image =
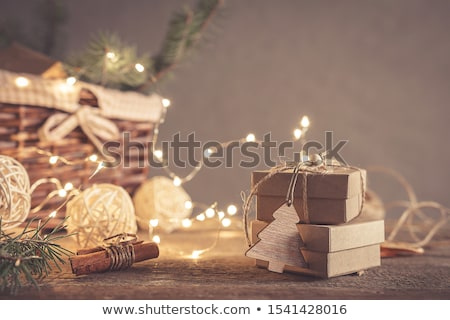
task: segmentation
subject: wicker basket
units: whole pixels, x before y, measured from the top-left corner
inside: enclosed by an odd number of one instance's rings
[[[23,164],[29,175],[31,184],[40,179],[53,177],[59,179],[63,185],[68,182],[83,189],[95,183],[110,183],[122,186],[132,195],[135,190],[148,175],[149,167],[146,161],[146,152],[133,148],[125,154],[120,154],[129,160],[129,165],[125,168],[122,164],[116,167],[103,169],[91,179],[89,179],[99,164],[89,161],[80,161],[94,154],[98,154],[96,148],[79,127],[72,131],[63,140],[51,142],[39,140],[38,131],[51,115],[61,111],[50,108],[38,106],[6,103],[0,101],[0,154],[7,155],[15,158]],[[147,121],[141,122],[117,119],[108,119],[116,125],[120,133],[128,132],[130,141],[137,141],[146,145],[152,140],[156,122]],[[32,195],[32,208],[42,203],[51,191],[55,190],[55,186],[51,184],[41,184]],[[30,215],[29,219],[36,216],[46,217],[62,203],[64,199],[57,196],[50,201],[38,212]],[[44,150],[72,161],[77,161],[76,165],[68,165],[59,161],[54,164],[50,164],[48,154],[44,154],[38,150]],[[78,103],[93,106],[97,104],[96,97],[88,93]],[[50,228],[59,222],[65,215],[64,209],[60,209]],[[123,142],[123,135],[121,134],[118,143]]]

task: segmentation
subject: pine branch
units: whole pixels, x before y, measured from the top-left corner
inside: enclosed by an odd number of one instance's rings
[[[183,13],[175,14],[170,23],[170,27],[163,45],[162,51],[155,59],[155,67],[156,77],[165,68],[178,62],[186,48],[186,46],[192,23],[194,13],[189,9],[187,7]]]
[[[65,229],[64,220],[55,228],[51,232],[44,235],[42,233],[50,219],[41,224],[35,229],[31,229],[30,225],[37,220],[33,218],[18,235],[8,234],[1,228],[1,219],[0,222],[0,292],[8,291],[12,294],[16,294],[20,288],[26,283],[31,284],[38,288],[38,284],[36,280],[48,275],[51,270],[55,267],[61,271],[61,264],[66,263],[62,256],[68,256],[73,253],[54,242],[60,239],[70,236],[66,234],[60,235],[59,233]]]
[[[161,79],[178,64],[192,49],[199,41],[203,32],[222,4],[224,0],[200,0],[194,10],[186,8],[181,12],[175,13],[171,19],[167,33],[160,52],[153,60],[146,56],[138,57],[135,48],[123,44],[117,35],[109,33],[100,33],[93,37],[83,53],[69,59],[66,68],[68,74],[84,81],[115,89],[138,91],[142,93],[149,93],[152,85]],[[143,65],[137,68],[137,64]]]
[[[123,44],[117,35],[112,33],[99,32],[91,38],[86,49],[82,54],[69,58],[66,65],[66,69],[70,76],[74,76],[81,80],[115,89],[126,90],[134,89],[142,84],[147,80],[147,76],[146,72],[141,72],[136,69],[136,64],[141,64],[147,71],[151,66],[151,61],[146,55],[138,56],[135,47]]]
[[[153,84],[160,80],[176,67],[182,57],[196,45],[200,39],[202,34],[219,9],[223,4],[223,0],[199,0],[195,10],[185,9],[183,12],[175,14],[170,22],[168,31],[164,40],[161,51],[154,59],[154,74],[149,78],[147,82],[140,86],[138,90],[145,93]]]

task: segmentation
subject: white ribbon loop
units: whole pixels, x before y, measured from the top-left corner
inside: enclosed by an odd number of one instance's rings
[[[79,126],[99,152],[103,154],[102,149],[102,143],[100,139],[105,140],[119,139],[120,133],[115,123],[110,120],[103,117],[100,109],[85,105],[80,107],[72,114],[57,113],[49,117],[39,130],[39,136],[42,141],[56,141],[61,140],[65,137],[77,127]]]

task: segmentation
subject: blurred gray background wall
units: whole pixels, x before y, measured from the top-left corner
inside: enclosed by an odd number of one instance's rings
[[[252,131],[259,138],[269,131],[276,140],[289,140],[302,115],[308,115],[312,121],[308,138],[324,142],[324,131],[333,131],[335,140],[350,140],[341,153],[350,164],[365,168],[371,165],[380,165],[396,170],[410,182],[421,200],[435,200],[449,207],[450,153],[449,147],[450,55],[450,0],[345,0],[341,1],[263,0],[225,0],[225,9],[206,34],[206,42],[194,55],[176,69],[173,77],[161,86],[161,92],[172,101],[166,122],[161,126],[161,140],[168,140],[179,131],[183,137],[194,131],[200,141],[214,140],[223,141],[242,138]],[[82,50],[91,35],[99,30],[116,31],[128,44],[135,44],[141,52],[155,53],[159,49],[172,13],[186,4],[194,5],[195,1],[155,0],[79,0],[67,1],[69,20],[64,29],[64,50],[61,56]],[[236,168],[203,169],[195,179],[184,186],[194,200],[210,203],[215,201],[224,206],[231,202],[241,206],[240,191],[248,191],[251,169]],[[18,18],[25,29],[33,24],[34,1],[16,0],[0,0],[0,18],[5,19]],[[386,199],[405,199],[405,194],[394,180],[369,172],[369,186]],[[151,175],[165,175],[162,170],[154,169]],[[181,175],[189,170],[173,169]]]

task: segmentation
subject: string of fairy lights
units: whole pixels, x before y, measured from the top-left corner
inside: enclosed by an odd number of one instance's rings
[[[217,245],[220,233],[223,228],[228,228],[234,224],[233,218],[239,211],[236,205],[230,203],[224,210],[220,209],[216,201],[209,205],[189,200],[184,203],[185,208],[191,210],[196,209],[200,210],[189,218],[182,220],[181,226],[185,229],[190,229],[195,225],[215,218],[218,223],[218,231],[210,245],[192,250],[188,257],[194,259],[200,258],[204,254],[211,250]],[[420,246],[426,244],[443,224],[447,223],[450,210],[435,202],[417,201],[411,187],[403,182],[405,188],[408,192],[410,199],[400,203],[406,208],[401,218],[389,237],[389,241],[393,239],[406,222],[409,231],[414,234],[415,227],[411,221],[415,217],[424,218],[421,210],[425,207],[440,210],[442,217],[431,229],[423,240],[417,242],[413,245]],[[30,213],[38,213],[52,198],[59,197],[63,201],[48,216],[55,219],[59,210],[63,208],[71,198],[80,192],[80,185],[78,188],[70,181],[63,183],[56,177],[38,179],[31,187],[31,193],[44,184],[50,184],[54,186],[54,190],[48,193],[47,197],[39,204],[30,210]],[[88,179],[91,179],[107,166],[97,153],[91,154],[82,159],[70,160],[58,154],[34,147],[35,152],[47,157],[49,165],[55,165],[59,162],[71,166],[87,163],[93,164],[96,168]],[[183,184],[192,180],[201,170],[204,162],[200,161],[187,175],[181,177],[170,170],[169,166],[163,166],[164,171],[170,178],[174,186],[181,188]],[[172,102],[166,98],[161,98],[163,110],[160,122],[155,124],[153,139],[153,155],[158,159],[162,160],[163,155],[162,151],[156,148],[160,124],[164,123],[167,110]],[[293,139],[300,142],[300,145],[304,145],[307,133],[311,123],[307,116],[303,116],[299,122],[299,126],[293,130]],[[154,242],[161,243],[161,237],[158,231],[159,219],[150,219],[148,223],[149,227],[149,236]],[[78,80],[74,77],[67,77],[64,82],[59,82],[55,89],[62,93],[66,93],[73,89]],[[219,144],[223,149],[231,143],[254,142],[262,143],[252,132],[244,138]],[[24,88],[30,85],[31,80],[25,76],[21,75],[16,78],[14,82],[17,88]],[[112,63],[117,60],[117,55],[110,50],[106,55],[106,60]],[[145,72],[145,67],[137,62],[134,66],[136,72]],[[217,151],[211,148],[206,150],[204,155],[207,159]],[[301,154],[302,160],[305,155]]]
[[[190,218],[182,219],[182,226],[187,229],[192,227],[194,223],[202,222],[207,220],[216,218],[220,224],[217,233],[212,244],[206,248],[193,250],[188,257],[193,259],[197,259],[202,255],[211,250],[216,246],[220,235],[221,228],[228,228],[233,224],[232,217],[236,215],[239,211],[236,205],[230,203],[225,210],[219,210],[217,202],[209,206],[203,203],[197,202],[193,202],[189,200],[184,203],[185,209],[193,209],[197,208],[201,211]],[[173,186],[180,187],[185,183],[191,181],[200,171],[203,166],[203,162],[201,160],[188,174],[183,177],[177,176],[167,165],[162,168],[172,180]],[[294,140],[298,140],[303,145],[306,135],[310,125],[310,121],[308,116],[303,116],[299,122],[299,126],[293,130],[293,134]],[[220,143],[219,145],[223,150],[232,143],[255,142],[261,145],[262,141],[257,139],[254,133],[250,133],[244,138]],[[159,223],[158,219],[151,219],[149,222],[149,235],[154,242],[160,243],[161,239],[160,235],[156,231]],[[163,157],[163,152],[156,148],[156,143],[153,143],[153,153],[161,162]],[[215,154],[217,150],[213,148],[209,148],[205,150],[204,155],[207,158]]]
[[[203,254],[212,249],[217,243],[219,233],[221,228],[228,228],[233,224],[232,217],[236,215],[239,211],[236,205],[230,204],[224,209],[219,209],[218,203],[214,202],[209,205],[202,203],[189,200],[184,203],[185,208],[194,212],[195,209],[200,211],[188,218],[181,221],[182,228],[189,229],[196,223],[201,223],[209,219],[216,219],[219,223],[218,233],[211,245],[203,249],[196,249],[192,251],[191,258],[198,258]],[[30,210],[30,213],[35,213],[42,209],[52,198],[57,197],[61,198],[61,204],[49,214],[49,218],[55,218],[59,210],[61,210],[73,196],[79,193],[81,187],[76,188],[73,183],[69,181],[63,184],[58,178],[54,177],[38,179],[31,187],[31,194],[40,186],[44,184],[51,184],[55,187],[42,202]],[[85,163],[90,163],[96,165],[96,168],[88,179],[92,178],[107,166],[103,161],[96,152],[81,159],[74,160],[70,160],[60,155],[37,147],[33,147],[34,151],[39,154],[48,157],[48,164],[55,165],[59,162],[65,165],[73,166]],[[183,184],[190,181],[199,173],[203,166],[203,160],[186,175],[181,177],[173,172],[167,165],[163,166],[163,170],[172,180],[173,185],[181,188]],[[161,103],[163,107],[163,111],[159,123],[156,124],[153,132],[152,151],[154,156],[162,162],[163,152],[156,148],[159,132],[159,128],[160,124],[164,123],[168,107],[171,106],[171,101],[166,98],[161,98]],[[299,126],[293,130],[293,135],[294,139],[303,142],[310,125],[310,121],[307,116],[303,116],[299,122]],[[149,236],[155,243],[161,243],[161,235],[157,233],[159,223],[158,219],[149,219]],[[77,79],[72,76],[66,78],[64,83],[60,82],[55,89],[61,92],[66,92],[73,90],[73,86],[77,83]],[[220,144],[221,148],[226,148],[229,144],[234,143],[253,142],[262,143],[253,133],[249,133],[245,138],[225,142]],[[15,85],[19,88],[24,88],[30,85],[31,80],[25,76],[21,75],[15,79]],[[109,63],[113,63],[118,60],[116,53],[112,51],[105,52],[105,60]],[[145,68],[141,63],[135,63],[134,67],[137,72],[144,72]],[[217,150],[210,148],[203,154],[207,158],[214,154]]]

